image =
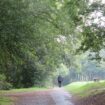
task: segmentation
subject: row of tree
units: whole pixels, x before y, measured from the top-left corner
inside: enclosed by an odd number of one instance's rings
[[[105,5],[101,5],[98,3],[94,3],[90,5],[88,0],[1,0],[0,3],[0,74],[2,74],[6,76],[6,81],[10,83],[15,87],[29,87],[34,85],[44,85],[46,80],[50,80],[48,78],[52,76],[57,67],[58,68],[61,63],[63,63],[69,67],[72,65],[71,61],[76,51],[93,49],[97,49],[98,52],[99,51],[101,47],[99,46],[103,46],[105,32],[102,26],[96,25],[90,24],[92,25],[85,25],[86,23],[87,18],[91,12],[93,12],[97,10],[101,11],[102,9],[104,12],[103,6]],[[92,51],[96,51],[97,50],[92,50]]]
[[[79,55],[79,60],[76,62],[74,62],[78,65],[73,65],[70,69],[69,67],[69,72],[65,77],[64,75],[64,79],[63,84],[66,85],[69,83],[77,81],[92,81],[99,80],[97,81],[102,80],[104,80],[105,78],[105,66],[104,61],[101,61],[99,64],[99,61],[95,60],[90,60],[87,54],[85,52],[85,56],[81,55],[81,58]]]
[[[0,74],[2,74],[6,76],[6,80],[14,86],[12,87],[29,87],[35,85],[33,84],[40,85],[44,85],[44,83],[45,79],[49,77],[48,76],[53,74],[53,72],[56,68],[62,61],[64,53],[62,46],[57,40],[60,40],[62,44],[62,42],[61,37],[67,35],[67,32],[69,32],[73,31],[73,27],[70,27],[75,25],[73,20],[76,15],[77,9],[80,7],[72,0],[69,2],[68,0],[63,2],[64,1],[52,0],[21,0],[4,0],[0,1],[0,2]],[[75,10],[75,12],[70,10],[72,14],[72,17],[68,16],[67,6],[65,5],[71,5]]]

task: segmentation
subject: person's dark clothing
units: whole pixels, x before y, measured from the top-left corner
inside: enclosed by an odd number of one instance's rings
[[[62,86],[62,82],[63,80],[62,76],[59,75],[58,78],[58,84],[60,88]]]

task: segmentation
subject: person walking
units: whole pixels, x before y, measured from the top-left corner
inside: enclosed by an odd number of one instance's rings
[[[63,79],[61,75],[59,75],[58,78],[58,86],[61,87],[62,85],[62,83]]]

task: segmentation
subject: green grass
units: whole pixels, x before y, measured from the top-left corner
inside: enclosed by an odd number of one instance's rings
[[[13,102],[13,100],[8,97],[4,97],[4,94],[16,93],[23,92],[30,92],[37,91],[46,90],[48,88],[41,88],[37,87],[34,87],[30,88],[25,88],[19,89],[5,90],[0,90],[0,105],[11,105]]]
[[[12,105],[13,101],[10,99],[6,97],[0,97],[0,105]]]
[[[70,84],[66,86],[65,85],[65,89],[73,94],[83,97],[89,96],[90,95],[94,95],[99,93],[105,91],[105,81],[96,82],[90,81],[88,82],[75,82]]]
[[[41,88],[37,87],[34,87],[30,88],[26,88],[16,89],[6,90],[2,90],[1,89],[0,94],[4,94],[7,93],[5,94],[12,93],[22,92],[26,92],[37,91],[46,90],[48,88]]]

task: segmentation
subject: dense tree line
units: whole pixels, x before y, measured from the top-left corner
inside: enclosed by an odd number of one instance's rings
[[[61,63],[63,63],[69,67],[72,65],[75,65],[75,63],[72,63],[72,59],[77,50],[75,49],[83,50],[87,50],[92,49],[92,51],[99,51],[96,49],[99,49],[103,47],[104,37],[104,29],[95,24],[96,25],[85,26],[87,18],[91,12],[93,12],[98,9],[97,8],[97,4],[98,6],[102,11],[104,7],[103,3],[102,5],[95,3],[90,5],[88,4],[88,0],[3,0],[1,1],[0,2],[0,74],[5,75],[4,78],[6,75],[6,81],[10,83],[15,87],[30,87],[34,85],[44,85],[47,78],[47,82],[49,77],[53,76],[53,72],[58,68]],[[101,35],[101,37],[98,37],[97,33]],[[78,27],[82,27],[79,30],[78,32]],[[85,23],[84,21],[85,18]],[[81,32],[79,31],[82,30]]]
[[[75,66],[71,68],[70,67],[69,73],[65,76],[64,77],[64,82],[63,80],[64,84],[65,85],[66,85],[72,82],[79,81],[89,81],[100,80],[104,80],[105,78],[105,70],[103,66],[105,65],[103,64],[98,64],[100,63],[95,60],[93,61],[92,59],[92,61],[87,58],[81,60],[79,65],[81,65],[81,68],[80,69]]]
[[[0,2],[0,74],[2,74],[6,76],[6,80],[14,86],[12,87],[29,87],[35,85],[33,84],[39,85],[43,85],[45,80],[46,79],[48,75],[52,75],[57,66],[63,61],[64,49],[62,49],[62,42],[58,44],[57,38],[60,39],[60,35],[66,36],[74,30],[75,24],[74,18],[78,17],[77,11],[80,6],[80,1],[77,2],[77,5],[73,0],[69,1],[70,0],[63,1],[53,0],[3,0],[1,1]],[[67,44],[63,44],[63,48],[67,47]],[[72,9],[71,7],[68,11],[68,9],[71,4]],[[69,12],[71,15],[70,17],[68,14]]]

